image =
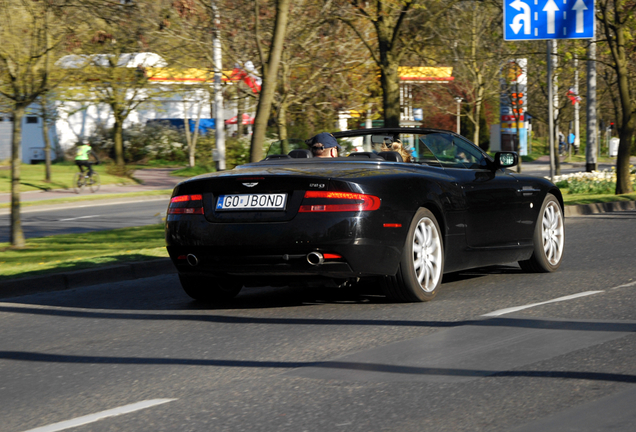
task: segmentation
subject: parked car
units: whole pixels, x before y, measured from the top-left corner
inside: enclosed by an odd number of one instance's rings
[[[563,200],[559,189],[547,179],[517,173],[508,169],[518,164],[518,155],[513,152],[497,152],[493,158],[463,137],[449,131],[419,128],[378,128],[332,133],[344,149],[338,158],[314,158],[303,142],[275,143],[263,161],[239,166],[232,170],[198,176],[179,183],[174,190],[167,214],[166,239],[168,252],[178,271],[182,287],[191,298],[206,301],[227,300],[237,295],[243,286],[349,286],[364,280],[380,284],[388,297],[397,301],[414,302],[432,300],[438,292],[443,274],[476,267],[517,262],[523,270],[533,272],[552,272],[561,265],[564,248]]]

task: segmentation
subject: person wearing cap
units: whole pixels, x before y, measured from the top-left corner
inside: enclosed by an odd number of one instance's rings
[[[329,133],[324,132],[316,135],[310,141],[310,147],[313,157],[338,157],[339,153],[342,149],[333,135]]]
[[[93,175],[93,171],[92,167],[93,163],[99,164],[99,159],[96,153],[92,149],[89,141],[85,140],[77,147],[76,153],[75,162],[79,169],[83,174],[85,166],[87,169],[87,175],[91,176]],[[95,162],[90,162],[90,156],[94,156]]]

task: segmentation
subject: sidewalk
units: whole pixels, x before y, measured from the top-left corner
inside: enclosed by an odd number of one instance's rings
[[[98,192],[93,193],[89,190],[85,190],[82,194],[77,194],[71,189],[56,189],[48,191],[35,191],[21,192],[20,195],[21,202],[29,202],[72,197],[83,196],[95,196],[125,193],[151,191],[156,190],[173,189],[176,184],[185,179],[182,177],[176,177],[170,176],[170,172],[175,169],[169,168],[152,168],[134,171],[133,176],[141,181],[141,184],[123,185],[102,185]],[[0,193],[0,203],[9,203],[11,198],[11,193]]]

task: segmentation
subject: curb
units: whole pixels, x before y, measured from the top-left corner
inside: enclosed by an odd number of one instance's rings
[[[169,258],[163,258],[155,260],[136,262],[98,268],[51,274],[47,275],[0,281],[0,298],[16,297],[38,293],[65,290],[98,284],[119,282],[168,274],[177,274],[176,269]]]
[[[596,214],[603,213],[608,213],[612,212],[636,210],[636,201],[620,201],[619,202],[599,203],[580,205],[575,205],[565,206],[564,216],[567,217]]]

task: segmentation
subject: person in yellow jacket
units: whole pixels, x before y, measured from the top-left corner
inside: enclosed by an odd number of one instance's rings
[[[77,148],[76,153],[75,162],[78,167],[83,174],[85,166],[87,169],[87,174],[92,177],[93,174],[92,164],[99,164],[99,159],[96,153],[92,150],[90,142],[84,140]],[[90,160],[91,155],[94,159],[94,162]]]

